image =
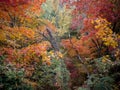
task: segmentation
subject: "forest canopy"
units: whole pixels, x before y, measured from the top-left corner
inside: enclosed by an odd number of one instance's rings
[[[120,26],[120,0],[0,0],[0,90],[119,90],[120,88]]]

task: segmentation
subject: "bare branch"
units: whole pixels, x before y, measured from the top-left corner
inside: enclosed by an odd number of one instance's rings
[[[49,36],[49,40],[51,44],[55,51],[59,51],[59,48],[55,38],[52,34],[52,30],[48,27],[46,27],[46,30]]]

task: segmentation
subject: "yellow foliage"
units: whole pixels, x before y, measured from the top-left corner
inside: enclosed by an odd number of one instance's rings
[[[28,63],[33,62],[33,57],[34,59],[35,60],[37,61],[35,62],[39,62],[41,58],[42,61],[48,63],[46,62],[50,62],[50,57],[47,53],[47,49],[50,47],[50,43],[46,41],[44,41],[38,44],[34,44],[20,50],[21,56],[21,58],[24,58],[22,59],[24,63]]]
[[[0,41],[4,41],[6,38],[5,34],[3,30],[0,30]]]
[[[96,26],[95,24],[95,29],[97,29],[98,30],[96,34],[96,36],[102,40],[106,46],[110,46],[114,47],[114,48],[118,46],[118,44],[116,40],[117,40],[117,36],[116,38],[117,35],[113,33],[112,29],[110,27],[111,24],[105,19],[101,18],[97,18],[99,19],[95,20],[94,24],[95,22]],[[92,23],[93,23],[93,22],[92,21]]]
[[[69,55],[72,57],[76,56],[76,51],[73,49],[72,48],[69,52]]]
[[[102,62],[105,63],[110,60],[110,59],[109,55],[106,55],[102,57]]]
[[[57,52],[57,56],[60,58],[64,57],[63,56],[63,54],[61,52]]]
[[[118,60],[119,62],[120,58],[120,49],[118,47],[115,51],[115,56],[117,61]]]

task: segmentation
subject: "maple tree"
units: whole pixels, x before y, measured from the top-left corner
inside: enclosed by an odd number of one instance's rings
[[[107,0],[104,1],[100,0],[82,0],[78,1],[74,0],[76,1],[66,0],[61,0],[61,2],[67,4],[69,7],[70,8],[74,7],[73,12],[73,16],[74,14],[73,18],[72,25],[71,29],[78,29],[76,30],[78,34],[77,35],[81,34],[80,35],[80,37],[88,40],[85,41],[89,40],[87,39],[93,37],[94,41],[96,37],[95,36],[96,32],[98,34],[102,34],[100,33],[101,29],[100,31],[96,30],[95,26],[96,25],[91,23],[98,19],[100,18],[98,17],[104,18],[109,22],[112,24],[108,26],[107,24],[107,27],[112,30],[107,32],[104,27],[103,32],[106,32],[108,34],[110,32],[115,33],[113,32],[119,33],[119,29],[118,29],[115,31],[114,29],[116,26],[114,28],[114,25],[112,25],[116,22],[119,23],[119,11],[118,13],[119,9],[117,4],[116,6],[116,3],[119,4],[119,1],[117,0],[113,1]],[[101,25],[101,28],[106,26],[105,22],[102,27]],[[112,38],[113,34],[112,35],[108,37]],[[100,38],[104,39],[103,37]],[[99,24],[102,25],[102,24],[103,23]],[[114,42],[117,43],[117,42],[118,41]],[[117,17],[116,15],[117,13]],[[102,22],[101,20],[100,22]],[[117,25],[118,28],[118,24]],[[108,39],[107,41],[109,41]],[[97,28],[97,25],[96,26]],[[111,27],[109,27],[110,26],[111,26]],[[113,28],[111,28],[112,27],[113,27]]]
[[[106,59],[104,59],[105,56],[107,59],[109,61],[109,59],[114,60],[118,60],[119,56],[118,57],[119,49],[119,27],[119,10],[118,6],[119,2],[118,0],[111,1],[113,0],[71,0],[61,0],[62,4],[66,4],[67,6],[67,8],[72,8],[73,10],[72,15],[73,15],[71,27],[70,26],[71,30],[70,36],[71,36],[69,39],[63,40],[62,44],[68,51],[68,55],[69,53],[70,57],[78,57],[77,59],[81,61],[82,64],[87,63],[87,60],[92,59],[92,60],[98,58],[103,57],[103,60],[104,64],[106,60]],[[72,32],[76,32],[76,34],[74,35],[72,35]],[[108,55],[107,58],[106,55],[107,55]],[[78,58],[81,57],[81,59]],[[82,59],[83,61],[80,60]],[[87,69],[87,66],[86,67]]]
[[[12,60],[13,63],[17,61],[18,61],[19,57],[20,58],[19,62],[24,62],[24,64],[30,61],[30,58],[34,59],[33,58],[32,56],[31,58],[31,54],[35,54],[36,51],[37,55],[38,56],[44,54],[43,56],[43,59],[48,57],[47,56],[47,54],[43,51],[47,50],[46,45],[50,45],[48,43],[44,44],[44,42],[42,43],[43,47],[39,43],[42,39],[43,39],[41,35],[37,33],[41,32],[44,32],[46,28],[45,29],[46,24],[48,23],[50,23],[45,20],[42,22],[47,23],[45,24],[38,25],[40,26],[40,29],[37,29],[36,31],[36,24],[39,24],[35,17],[31,17],[29,14],[25,13],[28,12],[32,11],[31,16],[34,11],[35,12],[39,13],[38,10],[41,11],[40,6],[46,0],[40,0],[29,1],[23,0],[21,1],[17,0],[13,2],[12,0],[7,0],[9,1],[2,1],[0,2],[1,18],[0,20],[2,20],[1,25],[1,31],[0,31],[2,34],[0,36],[1,48],[3,48],[1,54],[2,55],[6,54],[8,58],[6,58],[6,62],[7,60],[8,62]],[[30,27],[29,28],[30,24],[34,24],[31,22],[35,21],[36,20],[35,26]],[[52,24],[48,24],[49,27],[54,30],[52,27]],[[36,47],[36,49],[40,49],[42,50],[34,51]],[[24,56],[23,59],[22,58],[23,54],[25,54],[28,56]],[[37,42],[35,41],[39,42],[37,43],[39,44],[34,44]],[[24,9],[22,12],[21,9]],[[43,61],[47,60],[49,59],[46,59]],[[44,28],[41,28],[42,26]],[[45,54],[46,56],[44,58]],[[39,41],[38,41],[37,40],[39,39]],[[37,6],[36,4],[37,2]],[[26,53],[25,51],[26,49]],[[24,60],[22,61],[20,60]],[[50,61],[49,62],[50,64]]]

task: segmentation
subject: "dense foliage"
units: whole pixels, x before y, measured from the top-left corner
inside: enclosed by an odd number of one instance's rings
[[[120,24],[120,0],[0,0],[0,90],[119,90],[120,86]]]

